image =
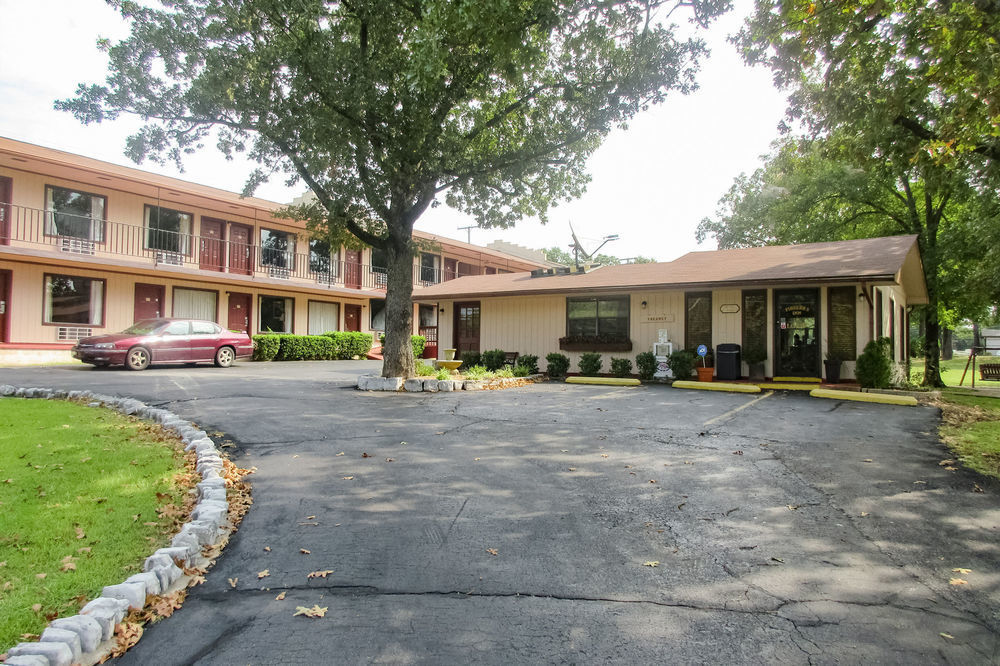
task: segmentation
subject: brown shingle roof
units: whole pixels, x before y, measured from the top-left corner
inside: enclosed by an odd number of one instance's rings
[[[464,277],[421,289],[418,295],[420,300],[477,296],[493,296],[544,293],[611,291],[650,288],[706,287],[739,284],[772,284],[828,281],[893,281],[906,263],[919,265],[919,254],[916,248],[916,236],[910,235],[857,240],[726,250],[691,252],[672,262],[607,266],[582,274],[530,277],[529,273]],[[921,270],[918,284],[911,278],[907,291],[919,301],[926,291]]]

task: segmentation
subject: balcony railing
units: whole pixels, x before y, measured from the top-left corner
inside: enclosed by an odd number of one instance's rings
[[[48,211],[0,203],[0,247],[47,248],[56,254],[105,258],[126,257],[156,266],[180,267],[194,270],[211,271],[343,288],[385,290],[387,285],[387,268],[346,261],[315,253],[296,253],[285,248],[236,241],[121,223],[53,213]],[[440,282],[440,271],[414,266],[413,279],[414,286],[424,286]]]

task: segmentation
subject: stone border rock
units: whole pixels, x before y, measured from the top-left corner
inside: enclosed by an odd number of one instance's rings
[[[203,547],[215,545],[233,529],[228,519],[229,503],[224,479],[221,475],[223,464],[221,454],[207,433],[167,410],[151,407],[135,399],[114,397],[86,391],[68,391],[39,388],[19,388],[9,385],[0,385],[0,397],[81,400],[91,407],[107,407],[122,413],[154,422],[178,435],[185,444],[185,450],[196,452],[196,468],[202,479],[196,486],[198,498],[190,519],[174,537],[169,547],[159,549],[145,560],[142,573],[131,576],[121,583],[105,586],[100,596],[86,604],[77,615],[54,619],[43,632],[39,641],[21,643],[7,651],[6,666],[66,666],[95,664],[115,648],[114,628],[130,610],[142,610],[148,595],[165,594],[184,587],[187,583],[178,564],[185,566],[202,565],[205,560],[201,553]]]
[[[525,381],[534,383],[545,380],[545,374],[534,374],[525,377],[503,378],[495,378],[483,380],[438,380],[434,378],[426,378],[418,377],[406,379],[399,377],[383,377],[376,375],[360,375],[357,380],[357,389],[368,391],[413,392],[448,392],[464,390],[471,391],[505,388],[521,385]]]

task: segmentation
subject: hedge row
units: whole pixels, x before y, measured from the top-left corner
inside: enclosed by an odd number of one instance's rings
[[[337,331],[318,335],[262,334],[253,336],[254,348],[253,360],[258,361],[283,360],[321,360],[350,359],[356,356],[362,358],[366,357],[372,346],[374,336],[366,333]]]

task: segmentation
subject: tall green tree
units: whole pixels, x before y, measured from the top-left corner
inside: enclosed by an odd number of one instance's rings
[[[473,215],[481,226],[508,226],[529,215],[544,218],[553,201],[580,196],[587,182],[585,162],[609,132],[672,91],[691,91],[699,59],[706,53],[702,40],[678,38],[668,18],[678,8],[703,25],[729,7],[729,0],[622,0],[615,2],[575,2],[568,0],[415,0],[409,3],[380,0],[163,0],[158,7],[128,0],[107,0],[131,22],[131,36],[117,43],[103,42],[111,69],[105,85],[81,85],[74,98],[56,104],[87,124],[130,113],[150,120],[127,144],[127,153],[135,159],[180,159],[212,137],[224,154],[243,152],[262,165],[247,181],[247,193],[274,171],[305,183],[317,201],[285,211],[334,243],[354,240],[384,251],[388,261],[384,376],[411,376],[414,364],[411,352],[413,223],[439,200]]]
[[[925,383],[940,386],[938,339],[943,267],[948,262],[947,249],[938,243],[948,208],[958,199],[968,200],[971,193],[995,190],[1000,182],[1000,106],[995,92],[1000,88],[1000,52],[997,41],[1000,18],[996,0],[757,0],[755,10],[737,39],[749,63],[764,63],[772,69],[777,84],[790,90],[789,126],[801,128],[810,136],[836,142],[837,153],[879,182],[896,183],[892,196],[905,212],[903,231],[918,234],[931,304],[925,311],[927,341]]]

